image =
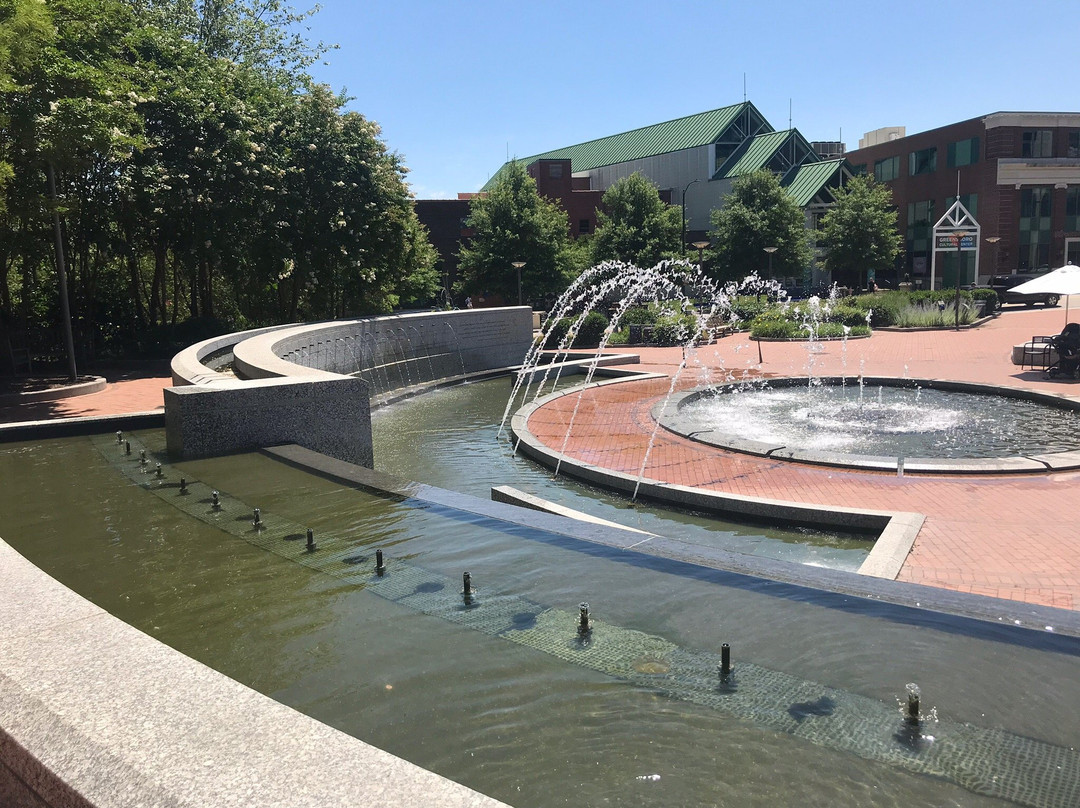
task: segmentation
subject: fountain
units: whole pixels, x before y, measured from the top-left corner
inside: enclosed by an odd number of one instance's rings
[[[397,482],[292,446],[179,463],[166,457],[161,431],[128,432],[123,453],[109,435],[3,448],[0,469],[6,488],[4,534],[38,564],[142,631],[326,723],[519,807],[618,801],[644,806],[834,798],[838,793],[864,805],[922,804],[1072,806],[1080,793],[1080,728],[1067,717],[1080,694],[1080,623],[1067,614],[952,595],[937,601],[927,588],[867,582],[871,597],[858,597],[848,575],[799,567],[799,583],[709,567],[709,552],[645,555],[642,546],[672,542],[515,510],[426,485]],[[927,716],[916,706],[909,735],[896,731],[895,683],[919,680],[942,709],[932,748],[920,741]],[[45,521],[34,504],[43,491],[66,507]],[[547,371],[536,366],[516,379],[522,395]],[[168,470],[161,480],[141,472],[150,455]],[[480,603],[474,594],[466,564],[486,582]],[[949,603],[978,612],[982,618],[949,615]],[[680,370],[694,365],[690,332]],[[729,644],[740,647],[737,688]],[[724,761],[724,784],[716,782],[716,760]],[[566,748],[590,750],[587,756],[565,755]]]

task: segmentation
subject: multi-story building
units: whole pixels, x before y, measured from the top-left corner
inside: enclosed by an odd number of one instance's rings
[[[986,282],[991,275],[1038,267],[1056,267],[1070,261],[1080,265],[1080,113],[998,112],[909,136],[866,138],[875,144],[846,153],[855,173],[870,173],[891,187],[905,247],[897,272],[929,285],[933,247],[933,227],[959,196],[961,202],[981,226],[982,240],[976,269],[974,252],[961,253],[961,261],[951,249],[938,255],[935,286],[952,287],[959,262],[961,283]]]
[[[518,159],[537,183],[539,193],[558,202],[567,212],[572,236],[594,232],[603,192],[617,181],[638,171],[654,183],[663,201],[682,207],[689,242],[707,237],[712,209],[720,207],[735,178],[763,168],[775,172],[793,199],[806,213],[808,229],[816,229],[819,219],[835,200],[830,191],[852,175],[843,156],[843,144],[829,142],[831,158],[825,160],[797,129],[775,131],[751,102],[745,102]],[[417,202],[417,215],[441,241],[436,245],[452,282],[456,272],[456,257],[449,256],[450,232],[446,227],[460,213],[455,201],[430,200]],[[810,276],[808,267],[804,277],[784,279],[795,286],[822,280],[820,271]],[[480,192],[490,189],[498,176],[498,171]]]

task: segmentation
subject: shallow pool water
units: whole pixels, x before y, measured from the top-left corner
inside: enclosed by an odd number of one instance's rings
[[[499,426],[512,385],[511,379],[504,378],[443,389],[376,410],[371,414],[376,468],[394,475],[489,499],[491,486],[509,485],[539,497],[623,525],[694,544],[789,561],[839,569],[857,570],[873,546],[870,537],[764,524],[739,524],[709,516],[667,509],[645,503],[631,503],[627,498],[579,483],[565,476],[554,477],[552,471],[514,453],[505,432],[499,437]],[[581,381],[579,377],[568,379],[569,384]]]
[[[1080,740],[1080,648],[1075,641],[791,587],[593,545],[469,513],[361,493],[256,454],[169,465],[162,480],[138,472],[88,438],[0,446],[1,536],[57,578],[133,625],[230,676],[345,731],[516,806],[829,805],[1001,805],[971,784],[1020,783],[1055,766],[1074,767]],[[935,741],[922,749],[907,739],[897,702],[909,681],[922,686],[924,711],[935,707],[938,720],[922,727]],[[713,660],[723,642],[731,645],[735,664],[733,689],[708,676],[696,682],[694,660]],[[1077,794],[1055,787],[1021,793],[1019,804],[1067,806]],[[589,601],[596,628],[590,644],[579,644],[573,620],[581,601]],[[474,612],[457,606],[463,570],[470,570],[479,600]],[[380,580],[370,568],[375,548],[384,549],[388,575]],[[310,555],[296,538],[311,526],[320,548]],[[211,486],[222,492],[223,508],[213,509],[206,494]],[[132,436],[160,450],[160,432]],[[251,528],[252,507],[260,507],[266,530]],[[962,769],[936,764],[958,754],[968,763]],[[190,482],[186,500],[177,487],[180,473]]]

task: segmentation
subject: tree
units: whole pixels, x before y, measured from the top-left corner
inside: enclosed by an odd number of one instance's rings
[[[558,205],[539,196],[535,182],[521,164],[515,162],[506,167],[489,193],[472,199],[466,225],[474,234],[459,252],[459,266],[462,276],[457,285],[458,291],[470,294],[488,292],[501,295],[507,302],[517,302],[517,283],[512,264],[517,261],[526,262],[521,274],[524,300],[538,300],[561,293],[571,281],[572,265],[567,214]]]
[[[711,274],[722,280],[739,280],[755,271],[765,277],[769,261],[765,247],[776,247],[772,262],[772,275],[801,275],[812,259],[804,213],[781,186],[777,175],[767,170],[760,170],[736,179],[721,208],[713,210],[711,217],[710,248],[706,253]]]
[[[871,175],[856,176],[834,192],[837,204],[825,214],[819,241],[825,249],[827,267],[831,272],[834,281],[851,286],[865,286],[867,270],[892,269],[901,248],[902,239],[897,227],[897,214],[892,205],[892,194],[888,186],[876,182]]]
[[[666,204],[659,198],[657,187],[640,173],[635,172],[611,185],[605,192],[602,199],[603,207],[599,212],[598,228],[593,241],[593,260],[598,263],[605,260],[618,260],[645,267],[653,266],[664,258],[677,256],[680,248],[682,222],[679,209]]]

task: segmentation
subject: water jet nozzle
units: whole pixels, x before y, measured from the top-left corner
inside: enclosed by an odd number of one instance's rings
[[[131,446],[130,441],[126,441],[125,444],[125,454],[130,456],[131,452]]]
[[[123,444],[123,432],[118,430],[116,433],[117,442],[118,446]]]
[[[187,494],[187,485],[186,478],[181,477],[180,481],[179,490],[180,494]]]
[[[376,566],[375,570],[377,575],[380,577],[384,575],[386,570],[383,559],[383,553],[381,549],[376,549]]]
[[[316,544],[314,540],[313,529],[308,528],[306,532],[306,550],[309,552],[314,552],[317,548]]]
[[[262,527],[261,514],[261,508],[254,508],[253,516],[253,520],[252,525],[257,529]]]
[[[473,598],[472,594],[471,577],[470,572],[466,571],[463,574],[463,590],[462,592],[465,605],[471,605]]]
[[[145,466],[147,463],[146,450],[140,450],[140,465]]]
[[[731,669],[730,654],[730,647],[728,643],[723,643],[721,647],[721,660],[718,671],[721,677],[727,677],[730,673]]]
[[[155,467],[155,471],[156,477],[160,478],[164,476],[163,475],[162,467],[161,463],[157,463]]]
[[[582,602],[579,607],[579,618],[578,631],[579,635],[586,635],[591,631],[589,611],[589,604],[586,602]]]
[[[221,506],[219,497],[219,493],[216,489],[211,492],[212,500],[212,507],[218,510]]]
[[[906,684],[907,696],[906,719],[909,723],[918,724],[920,720],[920,689],[917,684],[913,683]]]

